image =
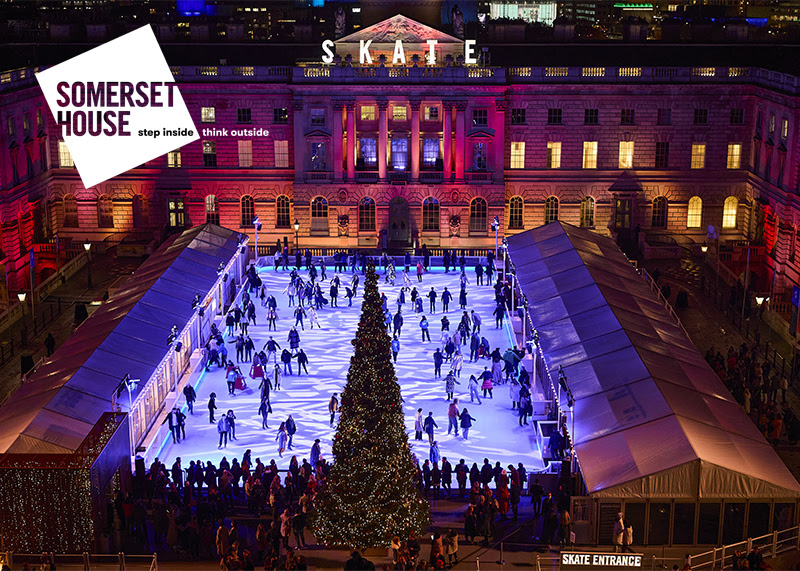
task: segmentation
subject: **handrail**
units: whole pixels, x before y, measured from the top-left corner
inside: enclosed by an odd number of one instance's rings
[[[732,563],[727,565],[726,560],[733,555],[740,549],[748,554],[754,547],[765,549],[761,554],[765,557],[776,557],[779,553],[800,549],[800,525],[782,530],[775,530],[771,533],[715,548],[709,551],[694,555],[689,555],[687,559],[692,569],[726,569],[732,567]],[[787,537],[778,537],[785,534],[791,534]]]

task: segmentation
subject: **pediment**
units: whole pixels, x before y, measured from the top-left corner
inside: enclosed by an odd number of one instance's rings
[[[326,130],[317,128],[308,132],[306,132],[304,136],[307,138],[327,138],[331,137],[331,132]]]
[[[475,128],[470,130],[467,134],[467,138],[493,138],[495,135],[495,130],[485,127],[480,128]]]
[[[441,44],[464,44],[463,40],[440,31],[402,15],[398,14],[390,18],[358,31],[335,41],[335,45],[348,44],[357,44],[361,41],[372,40],[372,44],[394,44],[397,39],[405,43],[412,43],[425,44],[426,40],[436,40]]]

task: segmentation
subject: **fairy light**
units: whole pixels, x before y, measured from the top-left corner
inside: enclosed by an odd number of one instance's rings
[[[366,274],[362,314],[356,335],[346,384],[341,394],[340,418],[332,449],[334,459],[326,484],[315,497],[316,512],[311,522],[315,535],[319,541],[328,545],[361,548],[388,546],[393,535],[407,536],[411,531],[422,532],[430,521],[430,505],[419,497],[415,482],[416,471],[406,433],[401,394],[391,359],[390,340],[386,330],[374,266],[370,265]]]

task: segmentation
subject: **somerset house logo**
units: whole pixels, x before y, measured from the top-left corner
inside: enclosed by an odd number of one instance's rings
[[[199,135],[150,26],[145,26],[36,75],[52,113],[61,129],[63,138],[69,150],[84,186],[89,188],[197,139]]]

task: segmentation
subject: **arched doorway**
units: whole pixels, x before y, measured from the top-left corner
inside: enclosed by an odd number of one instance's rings
[[[407,246],[410,242],[409,215],[409,207],[407,201],[401,197],[395,197],[390,201],[389,210],[389,216],[388,239],[390,245],[401,246],[399,245]]]

